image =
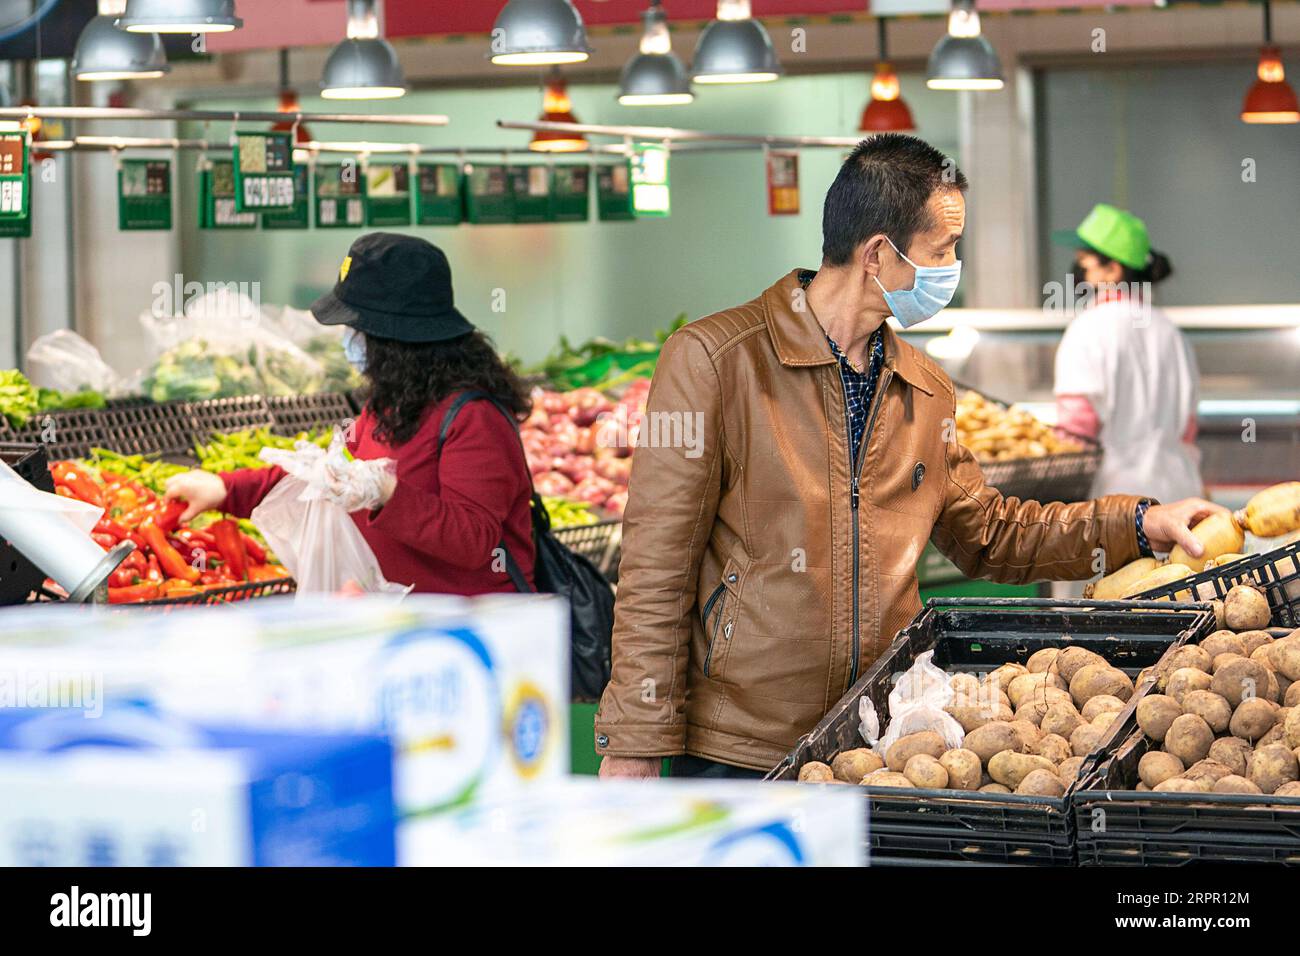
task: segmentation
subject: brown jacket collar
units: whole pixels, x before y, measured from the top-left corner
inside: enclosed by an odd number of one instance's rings
[[[778,357],[783,365],[796,367],[832,364],[837,360],[828,346],[825,332],[808,308],[795,309],[796,294],[802,295],[801,276],[809,270],[796,269],[768,289],[762,297],[768,330]],[[913,347],[903,342],[887,322],[883,327],[886,366],[892,368],[896,374],[910,385],[929,395],[934,395],[917,360]]]

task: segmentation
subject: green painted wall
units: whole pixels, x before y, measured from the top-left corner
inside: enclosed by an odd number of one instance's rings
[[[761,151],[673,157],[671,218],[660,221],[543,225],[467,226],[412,230],[444,248],[452,262],[460,309],[495,337],[500,348],[531,360],[542,357],[563,333],[576,342],[598,334],[614,338],[649,334],[683,311],[694,317],[751,299],[791,268],[819,263],[821,202],[841,160],[839,150],[805,150],[801,161],[802,213],[795,217],[769,217]],[[826,135],[853,135],[869,91],[866,72],[789,78],[773,85],[705,90],[690,107],[635,109],[618,106],[611,85],[572,86],[576,114],[585,122],[677,126],[725,132]],[[331,285],[354,234],[341,230],[286,232],[201,232],[196,229],[193,175],[182,175],[182,262],[187,280],[260,282],[262,302],[304,308]],[[529,87],[418,92],[375,111],[447,113],[450,127],[404,134],[396,127],[318,127],[311,134],[321,140],[415,140],[433,145],[525,147],[529,134],[496,129],[496,119],[533,119],[540,111],[540,89]],[[957,97],[926,90],[919,76],[904,76],[902,88],[923,136],[954,156],[957,150]],[[208,100],[191,104],[202,108],[269,109],[274,103],[264,100]],[[506,312],[492,312],[493,289],[506,290]],[[321,100],[304,101],[307,112],[333,108]],[[183,129],[182,136],[204,136],[200,128]]]

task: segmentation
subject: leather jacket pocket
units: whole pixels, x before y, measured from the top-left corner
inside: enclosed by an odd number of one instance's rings
[[[718,679],[720,659],[725,659],[725,654],[733,635],[740,608],[740,594],[744,576],[742,563],[731,557],[724,568],[722,580],[711,593],[702,610],[702,620],[707,641],[703,670],[704,676]]]

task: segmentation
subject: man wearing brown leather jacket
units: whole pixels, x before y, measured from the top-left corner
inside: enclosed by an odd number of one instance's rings
[[[1177,543],[1200,555],[1188,526],[1219,507],[1198,499],[1165,506],[1124,494],[1072,505],[1009,500],[985,484],[979,465],[956,438],[954,385],[943,371],[885,324],[891,314],[906,326],[933,315],[950,300],[960,271],[955,248],[964,228],[966,179],[942,154],[912,136],[882,135],[862,143],[843,166],[825,201],[821,271],[793,270],[752,302],[694,321],[669,339],[658,366],[634,460],[617,602],[612,680],[603,696],[594,728],[603,777],[657,777],[664,756],[674,776],[758,776],[775,765],[856,681],[920,609],[915,565],[930,540],[968,576],[1010,583],[1084,579]]]

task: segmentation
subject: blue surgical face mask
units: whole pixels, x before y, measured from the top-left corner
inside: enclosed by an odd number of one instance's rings
[[[350,365],[359,373],[364,373],[366,361],[365,339],[364,334],[351,327],[347,327],[344,331],[342,343],[345,355]]]
[[[878,277],[873,276],[894,316],[904,328],[909,328],[933,317],[951,302],[959,282],[962,264],[960,260],[946,266],[922,266],[913,262],[897,248],[886,235],[887,240],[901,258],[916,270],[913,288],[891,291],[885,290]]]

